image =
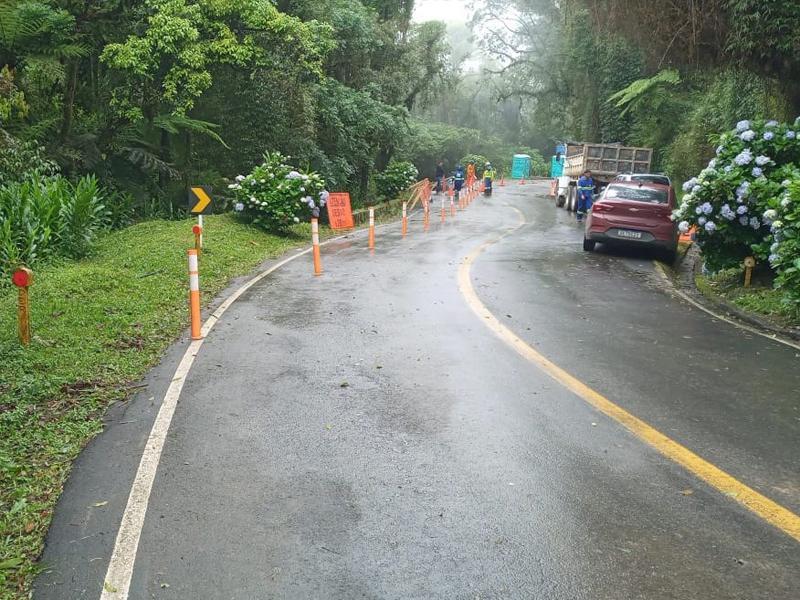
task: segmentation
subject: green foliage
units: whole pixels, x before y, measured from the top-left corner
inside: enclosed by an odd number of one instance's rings
[[[33,176],[23,182],[9,183],[0,188],[0,276],[19,264],[32,265],[54,257],[82,258],[89,253],[99,233],[107,224],[106,211],[97,180],[93,177],[84,177],[74,184],[60,176],[48,178]]]
[[[419,174],[418,170],[411,162],[405,161],[392,161],[383,172],[375,175],[376,188],[379,200],[383,201],[395,199],[402,192],[407,189],[416,182]]]
[[[800,316],[800,168],[795,168],[784,185],[785,191],[772,199],[771,204],[776,213],[776,219],[773,224],[775,241],[771,249],[770,262],[778,274],[776,282],[779,288],[785,291],[794,313]]]
[[[263,163],[252,170],[247,176],[239,175],[229,187],[234,193],[237,201],[235,210],[250,222],[268,231],[281,233],[286,231],[293,225],[309,219],[313,215],[319,216],[319,209],[325,206],[327,196],[323,179],[316,173],[301,173],[288,164],[288,158],[276,152],[265,154]]]
[[[148,4],[147,26],[144,35],[132,35],[123,43],[113,43],[106,46],[101,57],[104,62],[126,74],[126,85],[115,90],[114,103],[122,115],[133,121],[143,118],[154,103],[163,104],[171,112],[182,116],[193,108],[197,100],[213,83],[211,66],[216,64],[240,67],[268,65],[274,58],[267,50],[270,44],[279,44],[283,68],[290,73],[320,73],[322,57],[330,45],[326,30],[281,13],[267,0],[241,0],[231,3],[221,3],[215,0],[203,0],[191,3],[187,0],[154,0]],[[151,81],[157,82],[156,96],[142,96],[140,86]]]
[[[639,112],[645,110],[656,111],[661,110],[669,95],[669,87],[678,85],[682,82],[679,72],[674,69],[668,69],[658,73],[652,77],[636,80],[627,87],[611,95],[607,101],[614,103],[616,107],[623,109],[619,116],[624,116],[631,110]]]
[[[59,170],[58,165],[53,161],[45,157],[44,148],[33,142],[23,142],[0,130],[0,185],[26,179],[33,175],[51,176],[57,174]]]

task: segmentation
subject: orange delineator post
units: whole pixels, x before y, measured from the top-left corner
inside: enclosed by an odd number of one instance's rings
[[[446,215],[444,198],[442,198],[441,203],[441,222],[444,223],[446,219]]]
[[[501,178],[499,185],[500,187],[504,187],[505,185],[504,174]]]
[[[429,229],[430,221],[430,214],[429,205],[425,205],[424,216],[424,230],[426,233]]]
[[[408,228],[407,205],[407,202],[403,202],[402,209],[402,235],[404,238],[407,234]]]
[[[202,339],[201,328],[202,330],[200,303],[198,253],[194,248],[188,250],[188,260],[190,287],[189,299],[190,309],[191,331],[191,338],[194,340]]]
[[[374,250],[375,246],[375,232],[374,211],[374,207],[369,207],[369,225],[368,242],[368,246],[370,250]]]
[[[454,200],[451,196],[450,203],[450,211],[451,217],[455,217],[456,215],[456,209],[454,201]]]
[[[311,222],[312,236],[312,249],[314,269],[314,275],[319,277],[322,273],[321,257],[319,235],[319,224],[317,218],[312,218]]]

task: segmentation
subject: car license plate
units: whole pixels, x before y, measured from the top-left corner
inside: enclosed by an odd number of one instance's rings
[[[638,231],[622,230],[621,229],[616,232],[619,237],[631,239],[642,239],[642,232]]]

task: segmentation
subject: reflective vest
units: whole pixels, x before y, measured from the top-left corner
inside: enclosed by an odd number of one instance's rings
[[[488,178],[488,179],[492,180],[495,178],[496,174],[494,169],[487,169],[484,173],[484,178]]]

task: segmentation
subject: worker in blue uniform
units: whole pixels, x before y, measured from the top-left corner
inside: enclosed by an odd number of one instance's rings
[[[576,214],[578,222],[581,222],[592,206],[594,189],[595,185],[593,180],[591,171],[587,170],[583,174],[579,179],[577,184],[578,204]]]

